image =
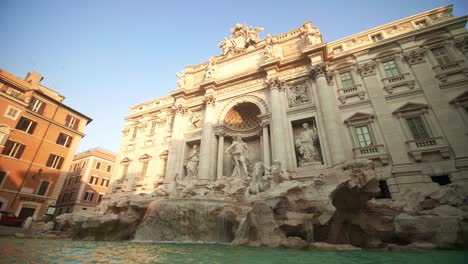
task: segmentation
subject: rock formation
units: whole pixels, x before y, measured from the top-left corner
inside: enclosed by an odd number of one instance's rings
[[[322,249],[396,248],[395,244],[423,248],[439,248],[468,247],[468,184],[453,184],[446,186],[435,187],[433,191],[422,192],[418,190],[406,191],[397,201],[372,199],[380,193],[372,162],[367,160],[354,160],[339,164],[323,171],[320,175],[308,181],[286,180],[274,186],[267,182],[265,191],[252,194],[249,190],[249,176],[227,177],[203,187],[196,186],[189,192],[183,188],[179,188],[178,192],[167,195],[144,196],[136,195],[108,202],[107,207],[103,212],[91,214],[67,214],[59,216],[56,220],[64,227],[68,227],[73,238],[80,239],[112,240],[131,239],[139,241],[197,241],[229,243],[236,245]]]

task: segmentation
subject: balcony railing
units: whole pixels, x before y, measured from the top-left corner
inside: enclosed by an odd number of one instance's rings
[[[389,163],[388,162],[388,155],[385,149],[384,145],[368,145],[370,146],[354,148],[353,150],[355,158],[365,158],[374,160],[379,159],[384,165]]]
[[[443,65],[441,65],[440,68],[442,71],[448,71],[456,69],[460,69],[461,67],[460,63],[458,62],[452,62],[454,63]]]
[[[351,97],[358,96],[360,100],[363,100],[365,97],[365,93],[360,87],[362,86],[359,84],[356,85],[344,88],[341,88],[337,90],[339,99],[343,104],[346,103],[346,99]]]
[[[438,152],[444,158],[450,158],[450,149],[445,141],[442,137],[433,137],[429,138],[410,140],[406,142],[408,147],[409,153],[416,161],[421,161],[423,153]]]

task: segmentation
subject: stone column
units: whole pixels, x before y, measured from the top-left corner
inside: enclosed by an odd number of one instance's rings
[[[169,154],[167,162],[167,166],[164,180],[164,184],[169,186],[170,191],[173,186],[176,175],[178,172],[179,164],[181,164],[183,158],[182,154],[184,143],[184,138],[183,140],[184,133],[185,117],[187,113],[188,108],[180,104],[175,107],[175,114],[171,139],[169,146]]]
[[[213,115],[214,111],[215,99],[213,95],[209,95],[204,98],[205,106],[205,110],[202,129],[201,143],[200,152],[200,161],[198,178],[200,184],[208,184],[210,179],[211,144],[213,137]]]
[[[346,159],[343,139],[342,138],[342,133],[343,127],[338,125],[340,121],[339,119],[340,115],[337,108],[336,98],[328,84],[326,65],[322,63],[312,67],[311,75],[317,86],[317,92],[321,105],[323,116],[323,122],[329,141],[329,149],[331,153],[332,163],[335,164]]]
[[[264,165],[269,167],[271,166],[270,153],[270,149],[269,136],[268,129],[269,121],[267,120],[262,120],[261,124],[260,124],[262,127],[262,137],[263,157],[263,161]]]
[[[271,122],[272,144],[272,153],[273,159],[281,162],[281,164],[287,164],[287,156],[285,140],[286,136],[283,127],[282,112],[282,101],[281,101],[279,89],[285,85],[275,77],[267,80],[268,87],[271,89]]]
[[[220,179],[223,175],[223,166],[224,148],[224,131],[217,131],[216,134],[218,137],[218,144],[217,163],[217,175],[216,173],[217,179]]]

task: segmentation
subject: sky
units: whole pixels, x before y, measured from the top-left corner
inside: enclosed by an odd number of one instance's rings
[[[168,94],[177,87],[177,79],[175,74],[182,71],[185,66],[199,64],[213,56],[222,54],[218,46],[225,36],[229,38],[231,28],[237,23],[245,23],[249,26],[265,28],[259,37],[280,34],[297,28],[307,21],[311,21],[321,31],[324,41],[329,42],[403,18],[442,6],[454,4],[454,16],[468,16],[468,1],[422,0],[402,0],[382,1],[378,0],[332,1],[298,0],[276,1],[251,0],[219,1],[182,1],[178,0],[154,1],[131,0],[123,1],[98,0],[92,1],[0,0],[0,68],[22,78],[30,71],[39,72],[45,79],[40,83],[67,97],[63,103],[94,119],[85,130],[86,136],[82,139],[78,149],[79,152],[96,147],[101,147],[118,153],[125,117],[129,112],[130,107]]]

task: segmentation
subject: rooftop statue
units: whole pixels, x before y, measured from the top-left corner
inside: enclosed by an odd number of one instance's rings
[[[313,26],[310,22],[306,22],[301,28],[301,31],[302,37],[306,43],[306,45],[314,45],[322,42],[322,36],[320,32],[317,27]]]
[[[231,35],[230,39],[225,39],[221,42],[219,46],[223,51],[223,55],[230,53],[237,54],[246,50],[251,45],[255,46],[260,40],[258,33],[263,31],[263,28],[257,28],[249,27],[245,24],[237,23],[231,30]]]

